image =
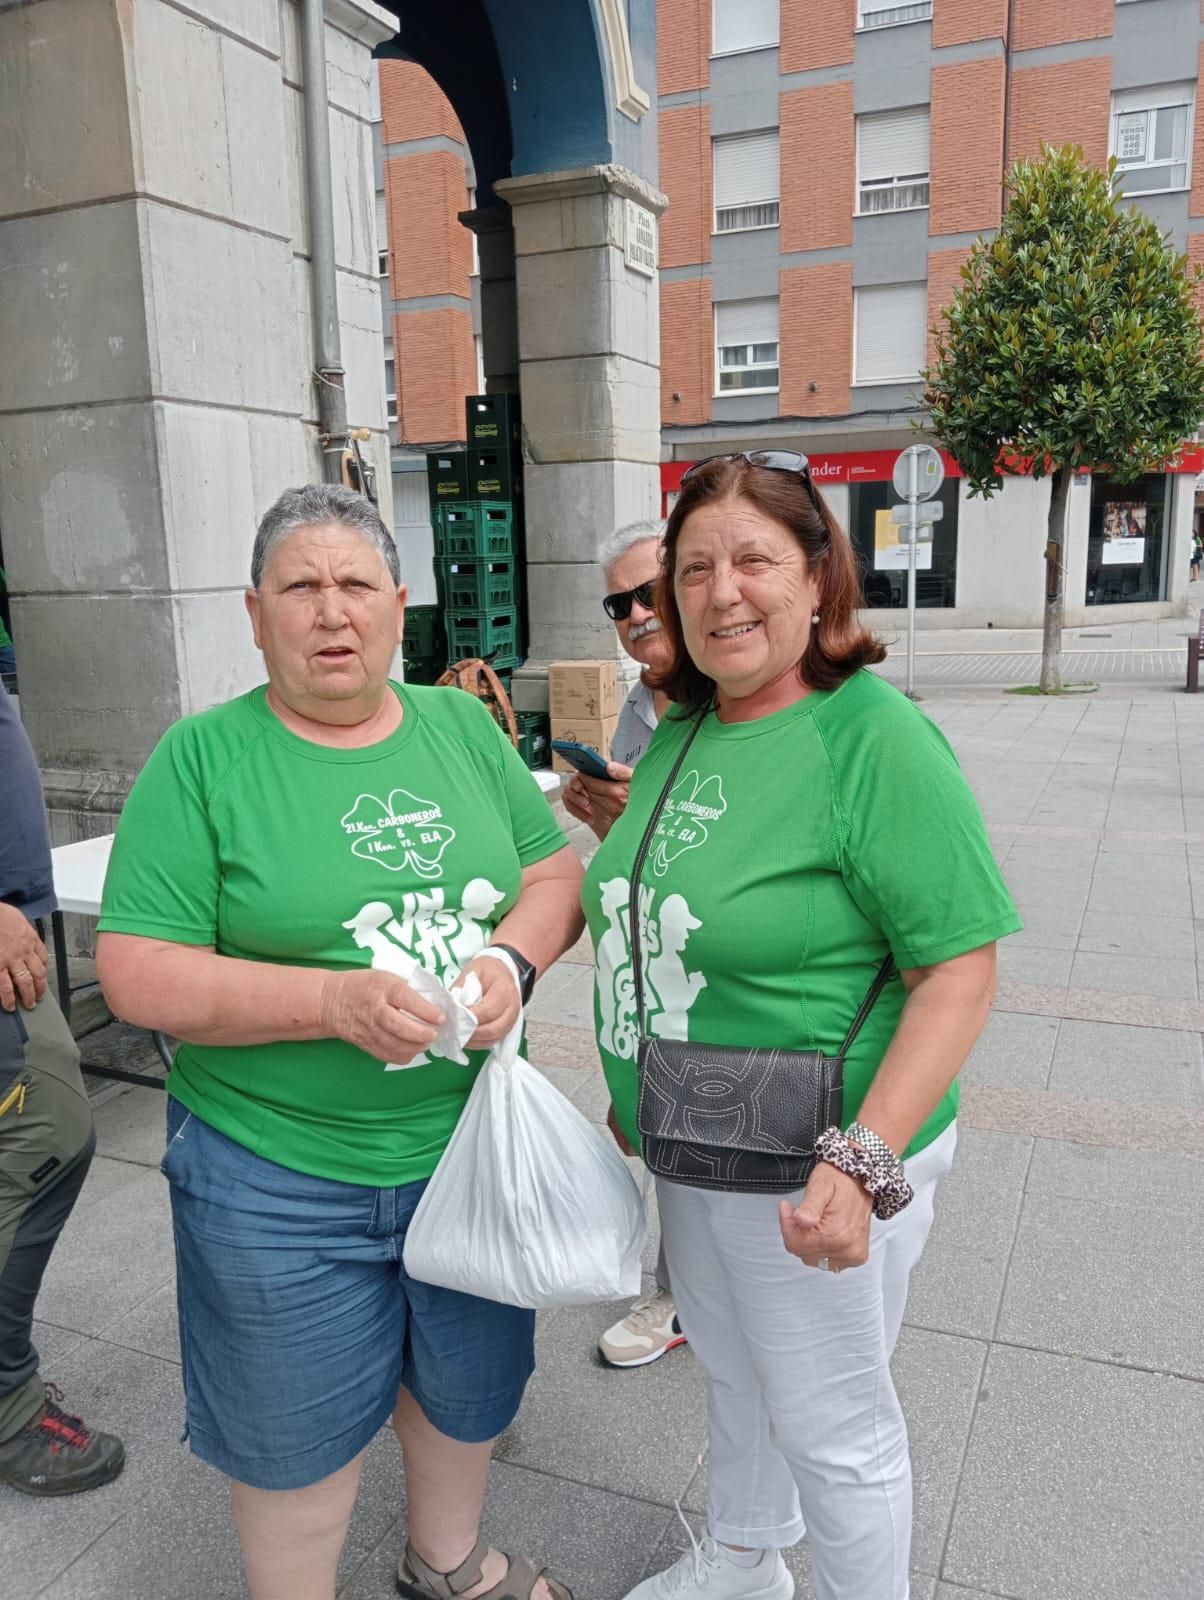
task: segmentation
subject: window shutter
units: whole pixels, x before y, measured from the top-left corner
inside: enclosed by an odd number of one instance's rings
[[[862,382],[891,379],[908,379],[918,376],[925,354],[927,307],[927,289],[924,283],[863,288],[856,291],[856,380]]]
[[[926,174],[929,170],[929,107],[921,106],[862,116],[857,118],[858,162],[858,178],[863,182],[888,179],[903,175]]]
[[[779,40],[779,0],[714,0],[713,17],[713,53],[718,54],[733,51],[778,45]]]
[[[779,335],[779,307],[776,298],[735,302],[719,303],[716,308],[717,343],[721,346],[777,343]]]
[[[779,138],[776,129],[729,137],[715,138],[714,143],[714,203],[717,210],[751,203],[777,199],[779,195]]]
[[[378,192],[376,196],[376,247],[379,252],[384,252],[388,250],[388,236],[385,198],[383,192]]]

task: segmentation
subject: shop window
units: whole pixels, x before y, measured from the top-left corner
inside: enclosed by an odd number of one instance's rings
[[[1085,598],[1087,605],[1135,603],[1159,600],[1166,596],[1166,570],[1167,476],[1149,475],[1124,485],[1099,477],[1093,478]]]
[[[903,609],[907,604],[907,549],[899,540],[899,531],[890,518],[891,508],[904,502],[889,482],[851,484],[849,492],[849,533],[862,570],[862,580],[867,607]],[[947,479],[935,499],[941,503],[944,515],[933,525],[934,540],[918,545],[917,574],[917,607],[948,608],[956,604],[956,568],[960,479]]]

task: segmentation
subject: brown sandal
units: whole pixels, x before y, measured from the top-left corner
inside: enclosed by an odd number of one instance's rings
[[[481,1538],[464,1562],[450,1572],[442,1573],[432,1568],[418,1556],[408,1540],[399,1568],[396,1584],[398,1593],[408,1600],[454,1600],[481,1581],[483,1564],[491,1547]],[[573,1600],[571,1591],[539,1569],[525,1556],[509,1558],[509,1567],[500,1582],[478,1596],[474,1600],[530,1600],[536,1583],[543,1576],[554,1600]]]

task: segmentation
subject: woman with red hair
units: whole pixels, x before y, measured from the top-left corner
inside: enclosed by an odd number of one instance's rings
[[[656,681],[675,703],[634,773],[629,801],[588,869],[583,898],[597,952],[596,1009],[599,1044],[619,1128],[655,1172],[665,1248],[682,1326],[708,1376],[709,1532],[678,1563],[638,1585],[627,1600],[790,1600],[794,1584],[779,1552],[809,1531],[816,1600],[907,1600],[912,1483],[906,1429],[888,1368],[910,1277],[931,1226],[935,1190],[954,1158],[957,1073],[984,1024],[995,987],[995,940],[1021,926],[990,852],[979,810],[944,737],[912,703],[867,668],[886,653],[859,622],[860,584],[855,552],[811,481],[805,456],[769,451],[715,458],[689,470],[668,524],[657,606],[672,659]],[[807,1097],[815,1108],[810,1141],[786,1137]]]

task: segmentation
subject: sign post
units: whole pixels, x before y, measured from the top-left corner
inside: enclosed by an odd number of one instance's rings
[[[914,701],[918,699],[914,684],[917,543],[921,538],[932,538],[932,523],[943,515],[943,505],[921,505],[938,492],[944,480],[944,468],[939,453],[932,446],[916,444],[903,451],[896,461],[892,481],[896,491],[907,503],[894,508],[891,518],[905,529],[908,548],[908,610],[905,696]]]

